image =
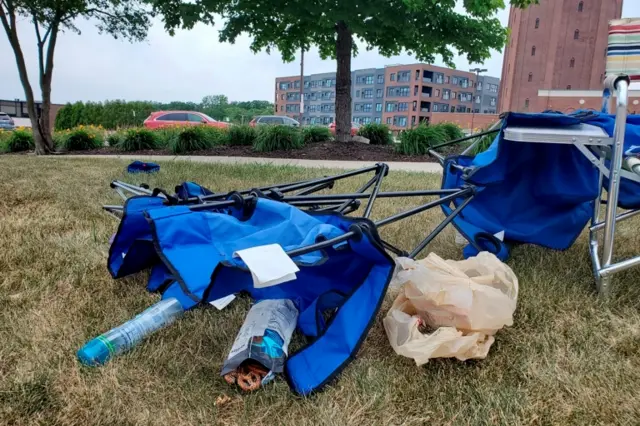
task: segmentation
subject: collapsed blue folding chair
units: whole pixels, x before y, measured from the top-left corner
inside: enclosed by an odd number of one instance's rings
[[[105,210],[119,214],[121,221],[109,253],[108,268],[114,278],[120,278],[150,268],[147,290],[160,292],[163,298],[176,298],[186,310],[236,293],[248,293],[254,300],[291,298],[299,310],[298,329],[310,340],[309,344],[289,357],[285,366],[285,375],[293,391],[304,395],[319,389],[331,380],[352,360],[376,317],[394,270],[394,262],[387,252],[414,257],[459,213],[450,214],[410,253],[385,242],[378,233],[378,228],[456,199],[472,199],[474,188],[388,192],[380,192],[383,177],[388,173],[388,165],[379,164],[363,169],[311,180],[233,192],[215,193],[192,182],[180,184],[175,193],[114,181],[111,185],[125,200],[124,206],[104,206]],[[296,280],[268,288],[254,288],[251,274],[244,263],[232,255],[241,249],[279,243],[300,269]],[[440,198],[374,222],[369,218],[377,198],[440,196]],[[375,175],[355,192],[344,194],[315,194],[320,190],[330,188],[337,180],[371,172]],[[345,214],[359,210],[362,199],[367,201],[362,217],[349,217]]]

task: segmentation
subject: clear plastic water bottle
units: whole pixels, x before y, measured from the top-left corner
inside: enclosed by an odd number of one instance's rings
[[[84,345],[77,353],[77,357],[82,364],[92,366],[104,364],[110,359],[131,349],[147,336],[159,329],[170,324],[183,315],[184,311],[178,300],[174,298],[168,298],[153,305],[131,320],[93,339]]]

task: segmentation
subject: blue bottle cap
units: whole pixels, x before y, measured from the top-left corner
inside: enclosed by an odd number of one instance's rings
[[[89,366],[94,366],[104,364],[110,357],[110,353],[109,348],[106,342],[98,337],[93,339],[84,345],[77,353],[77,357],[82,364]]]

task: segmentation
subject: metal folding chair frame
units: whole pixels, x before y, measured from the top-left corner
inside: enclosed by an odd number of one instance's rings
[[[375,222],[376,229],[445,204],[449,205],[455,200],[461,200],[460,204],[414,248],[409,252],[395,246],[383,240],[384,248],[397,255],[414,258],[451,222],[474,197],[475,188],[471,186],[455,189],[381,192],[383,178],[388,174],[389,168],[387,164],[379,163],[374,166],[330,176],[298,182],[265,186],[258,188],[191,198],[180,200],[167,195],[165,191],[136,186],[122,181],[112,181],[111,186],[123,199],[128,197],[124,194],[158,196],[166,198],[168,205],[175,204],[189,205],[190,209],[194,211],[221,209],[233,206],[238,207],[255,199],[263,197],[290,204],[302,209],[348,214],[357,211],[361,205],[361,200],[367,200],[362,217],[369,219],[377,199],[415,197],[438,196],[439,198]],[[373,177],[366,183],[353,193],[335,194],[317,194],[319,191],[333,187],[336,181],[371,172],[375,172]],[[322,249],[345,241],[358,235],[357,229],[331,240],[324,241],[287,253],[292,257]],[[117,217],[121,215],[124,206],[104,205],[104,209]]]

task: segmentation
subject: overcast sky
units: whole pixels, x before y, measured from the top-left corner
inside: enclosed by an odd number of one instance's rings
[[[231,100],[273,100],[274,79],[278,76],[299,75],[299,59],[285,65],[277,52],[253,54],[249,49],[250,38],[246,36],[238,39],[235,45],[218,42],[217,28],[200,25],[189,31],[178,31],[174,37],[167,35],[159,23],[153,26],[145,42],[133,44],[104,35],[99,35],[89,22],[78,22],[82,35],[66,32],[59,37],[56,52],[52,96],[53,102],[62,103],[78,101],[100,101],[111,99],[169,101],[175,100],[199,102],[204,95],[225,94]],[[2,30],[0,39],[0,99],[24,98],[24,94],[6,35]],[[379,67],[390,64],[412,63],[416,60],[405,54],[389,58],[383,57],[375,51],[368,52],[363,49],[352,61],[352,69]],[[37,70],[37,61],[34,32],[30,23],[24,19],[19,25],[19,34],[30,70]],[[305,74],[335,71],[335,62],[330,60],[323,61],[313,49],[305,55]],[[502,53],[496,52],[483,65],[489,70],[488,75],[500,77],[502,64]],[[625,0],[623,17],[640,17],[640,0]],[[471,68],[463,56],[454,60],[458,69]],[[508,20],[508,8],[497,14],[504,26]],[[37,73],[30,73],[31,84],[37,89]],[[444,65],[438,58],[435,65]]]

